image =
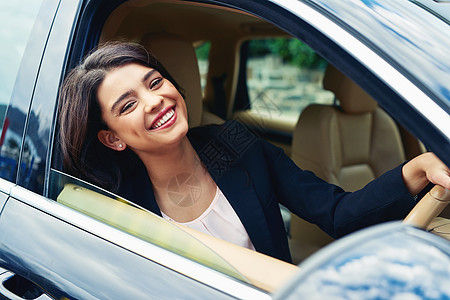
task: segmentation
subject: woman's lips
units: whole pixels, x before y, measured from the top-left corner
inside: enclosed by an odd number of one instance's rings
[[[170,107],[158,114],[158,115],[152,123],[150,130],[153,130],[165,128],[171,125],[172,125],[176,118],[175,109],[175,107]]]

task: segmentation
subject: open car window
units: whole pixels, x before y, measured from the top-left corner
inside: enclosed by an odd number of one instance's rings
[[[277,119],[290,119],[294,124],[298,119],[300,113],[307,105],[315,103],[326,104],[333,104],[334,95],[322,88],[322,80],[327,65],[326,61],[317,54],[307,45],[295,38],[288,38],[280,37],[278,38],[252,39],[245,42],[241,51],[245,51],[246,82],[249,95],[249,104],[248,109],[261,117],[269,117]]]
[[[268,37],[251,39],[242,43],[240,51],[241,60],[240,65],[240,77],[238,91],[234,106],[234,116],[246,123],[260,124],[277,134],[291,134],[301,113],[310,104],[333,104],[335,98],[332,92],[323,89],[322,80],[328,63],[306,44],[295,38],[289,37]]]
[[[211,46],[211,42],[209,41],[201,41],[195,44],[194,44],[196,56],[197,56],[198,64],[200,75],[201,85],[202,91],[202,95],[204,98],[206,84],[207,80],[208,71],[209,63],[209,54]]]

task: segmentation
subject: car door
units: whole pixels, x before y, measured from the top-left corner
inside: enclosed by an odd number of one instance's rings
[[[211,298],[215,299],[267,297],[267,293],[215,270],[207,263],[213,261],[231,274],[239,275],[230,268],[217,256],[189,235],[166,223],[162,224],[185,242],[178,248],[192,246],[201,254],[207,253],[208,259],[196,258],[206,263],[200,263],[155,243],[151,243],[95,219],[58,203],[58,196],[66,187],[67,182],[80,182],[64,173],[52,169],[53,143],[55,132],[57,95],[59,86],[67,67],[68,57],[74,53],[84,54],[86,36],[95,40],[95,25],[101,24],[101,15],[118,4],[107,1],[49,1],[44,3],[38,15],[40,19],[35,28],[42,30],[42,23],[47,24],[47,33],[38,35],[45,41],[37,48],[37,43],[27,44],[28,57],[22,61],[22,66],[18,73],[18,79],[9,104],[5,120],[15,111],[11,108],[21,104],[24,121],[15,126],[3,126],[9,130],[16,128],[19,133],[18,150],[15,157],[17,164],[6,179],[1,179],[0,216],[0,296],[14,299],[31,298],[106,299],[146,299],[150,298],[175,299]],[[30,57],[36,57],[36,68],[33,79],[26,80],[28,89],[19,88],[21,83],[30,77]],[[82,196],[83,199],[102,198],[99,193],[93,192]],[[90,27],[93,15],[100,21]],[[155,218],[145,212],[144,217]],[[100,192],[111,197],[106,191]],[[29,90],[27,97],[22,95]],[[159,231],[160,227],[151,229]]]
[[[134,237],[59,204],[20,187],[15,186],[11,192],[11,196],[3,210],[0,220],[0,234],[2,238],[0,249],[0,259],[2,267],[21,276],[19,285],[23,286],[28,280],[34,282],[49,298],[88,299],[141,299],[156,298],[169,299],[180,298],[188,299],[203,298],[226,299],[230,296],[189,277],[179,271],[185,268],[185,273],[196,271],[198,277],[207,277],[219,279],[218,273],[182,258],[178,255]],[[172,265],[177,264],[177,271],[161,265],[162,262],[171,262]],[[12,274],[2,282],[3,290],[7,285],[7,279],[11,280]]]

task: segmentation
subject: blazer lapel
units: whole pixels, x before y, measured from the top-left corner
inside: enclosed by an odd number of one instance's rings
[[[152,184],[150,180],[147,172],[144,165],[140,164],[132,175],[124,176],[123,181],[124,182],[121,187],[118,194],[125,198],[146,209],[149,210],[158,215],[161,216],[161,213],[156,201],[152,187]]]
[[[193,146],[197,152],[201,160],[206,166],[210,174],[225,196],[237,214],[245,228],[256,250],[269,255],[275,255],[274,244],[271,237],[268,223],[262,207],[253,185],[244,167],[239,161],[239,154],[255,137],[245,130],[243,131],[238,122],[228,122],[220,126],[211,126],[190,130],[189,138]]]

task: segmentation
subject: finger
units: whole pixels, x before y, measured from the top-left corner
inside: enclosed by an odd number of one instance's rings
[[[450,172],[447,168],[446,170],[441,170],[430,172],[429,176],[427,173],[427,177],[429,181],[433,183],[441,186],[447,189],[450,189]]]

